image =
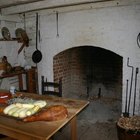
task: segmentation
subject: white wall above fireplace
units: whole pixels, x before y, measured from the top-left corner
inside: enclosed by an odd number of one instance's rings
[[[111,7],[98,9],[94,9],[66,12],[61,13],[58,8],[59,17],[58,20],[58,28],[59,38],[57,35],[56,15],[54,11],[51,14],[43,13],[40,17],[41,24],[40,25],[41,39],[42,37],[41,47],[40,47],[43,54],[43,60],[38,64],[39,72],[39,76],[46,75],[48,79],[53,80],[53,57],[60,52],[73,47],[80,46],[87,46],[87,45],[100,47],[114,52],[123,57],[123,100],[125,99],[126,83],[126,79],[131,79],[131,69],[127,67],[127,62],[128,56],[130,60],[129,63],[135,67],[140,67],[139,57],[140,55],[140,48],[138,48],[136,41],[137,36],[140,30],[140,5],[127,6],[117,7]],[[138,111],[139,101],[137,97],[137,113]],[[139,87],[137,87],[137,95],[138,97]],[[140,76],[138,74],[138,84],[140,79],[139,80]],[[131,90],[134,91],[134,89]],[[133,98],[132,101],[133,103]]]
[[[72,7],[64,7],[39,11],[38,10],[40,21],[40,28],[41,38],[40,43],[38,47],[41,51],[43,55],[43,60],[38,64],[39,82],[40,85],[40,79],[41,75],[45,75],[49,80],[53,80],[53,57],[57,54],[67,49],[72,48],[78,46],[94,46],[106,49],[111,51],[123,57],[123,89],[122,93],[123,104],[122,109],[124,112],[124,106],[126,87],[126,80],[131,78],[131,69],[127,67],[127,60],[129,56],[130,65],[140,68],[140,49],[137,45],[136,39],[140,31],[140,5],[137,0],[136,3],[131,0],[131,4],[127,4],[127,0],[125,0],[126,3],[121,5],[117,1],[113,2],[107,6],[107,3],[105,6],[98,4],[79,5]],[[26,26],[27,32],[32,39],[30,42],[30,56],[28,51],[28,60],[31,59],[32,54],[35,49],[35,18],[36,12],[26,13]],[[137,113],[140,113],[139,107],[140,105],[139,92],[140,86],[140,73],[138,74],[137,91],[137,98],[136,100],[137,104],[136,109],[137,107]],[[58,12],[58,28],[59,38],[57,35],[57,29],[56,12]],[[133,87],[132,91],[134,91],[134,81],[133,83]],[[132,96],[132,104],[133,102],[133,94]],[[31,65],[34,64],[30,61]],[[132,111],[132,105],[131,108]]]

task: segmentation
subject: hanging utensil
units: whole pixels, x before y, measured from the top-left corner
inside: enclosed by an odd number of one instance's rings
[[[36,13],[36,51],[33,53],[32,58],[32,59],[34,63],[39,63],[42,59],[42,54],[40,50],[38,50],[38,13]]]
[[[128,94],[128,84],[129,80],[127,78],[126,89],[126,93],[125,106],[125,112],[123,114],[124,117],[129,117],[129,113],[127,111],[127,106],[128,102],[127,104]]]
[[[137,44],[140,49],[140,32],[137,37]]]
[[[130,65],[129,64],[129,57],[127,61],[127,66],[131,68],[132,70],[131,79],[130,88],[129,95],[128,108],[128,114],[130,110],[130,105],[131,97],[132,87],[133,79],[133,75],[134,67]]]
[[[38,16],[38,21],[39,27],[38,31],[39,37],[39,46],[41,41],[41,40],[40,27],[40,16]]]
[[[135,81],[134,96],[134,100],[133,109],[133,117],[135,114],[135,106],[136,96],[136,92],[137,80],[137,75],[139,71],[139,68],[136,68]]]
[[[56,23],[57,31],[57,35],[55,36],[59,37],[59,33],[58,26],[58,19],[59,21],[58,17],[59,19],[58,15],[59,17],[58,12],[56,12]]]
[[[17,28],[15,32],[16,37],[18,40],[19,41],[23,43],[19,50],[18,49],[18,54],[22,51],[25,46],[28,47],[29,47],[29,38],[25,30],[21,28]]]
[[[24,29],[26,32],[26,20],[25,13],[23,14],[24,20]]]

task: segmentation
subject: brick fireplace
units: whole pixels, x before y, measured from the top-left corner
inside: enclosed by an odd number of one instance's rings
[[[138,0],[135,2],[126,0],[122,1],[115,0],[111,2],[93,3],[78,5],[46,9],[38,11],[40,20],[39,25],[39,39],[38,48],[42,51],[43,58],[39,64],[37,64],[38,68],[38,76],[39,92],[41,95],[41,76],[44,75],[51,81],[57,81],[62,77],[63,85],[63,96],[72,98],[85,99],[90,101],[90,106],[85,114],[87,113],[90,119],[98,119],[102,116],[101,120],[106,117],[106,120],[114,118],[125,111],[126,91],[127,80],[129,80],[128,87],[130,90],[131,70],[127,65],[128,59],[129,57],[129,64],[134,67],[134,74],[132,86],[132,94],[130,104],[130,112],[132,115],[134,99],[135,77],[136,68],[140,68],[140,49],[137,45],[137,36],[140,31],[140,6]],[[30,47],[25,49],[25,56],[28,64],[35,65],[32,61],[32,53],[36,50],[35,33],[35,12],[30,12],[26,14],[26,27],[30,40]],[[136,108],[135,113],[140,115],[140,74],[138,73],[136,92]],[[16,54],[12,54],[11,52],[7,53],[13,57]],[[17,27],[21,27],[20,23],[17,23]],[[15,28],[15,23],[10,28]],[[58,20],[56,17],[56,13],[58,13]],[[4,51],[0,51],[2,55]],[[5,49],[5,42],[3,45]],[[13,48],[16,46],[14,43]]]
[[[89,46],[78,46],[80,47],[75,47],[71,49],[66,50],[54,56],[53,61],[54,81],[57,81],[56,82],[61,78],[62,78],[63,84],[63,90],[64,96],[72,96],[79,97],[84,96],[88,98],[92,98],[96,96],[107,97],[112,98],[121,99],[122,93],[122,57],[110,51],[103,49],[99,47]]]
[[[59,78],[62,78],[62,85],[63,97],[75,98],[80,99],[89,100],[90,102],[89,106],[86,110],[82,116],[88,120],[93,122],[100,121],[107,121],[111,120],[111,121],[115,120],[121,115],[122,97],[122,71],[123,61],[122,57],[115,53],[105,49],[99,47],[91,46],[81,46],[77,47],[74,47],[66,50],[59,53],[53,57],[53,69],[54,81],[57,82],[59,81]]]
[[[84,9],[80,10],[76,10],[71,7],[68,9],[62,8],[58,9],[58,26],[56,26],[56,15],[55,11],[42,12],[40,18],[41,45],[38,47],[42,51],[43,57],[42,61],[38,64],[39,78],[43,75],[47,77],[51,81],[58,81],[59,77],[63,79],[63,96],[76,98],[81,99],[87,99],[91,101],[95,100],[99,97],[101,97],[99,101],[104,100],[112,101],[110,107],[112,106],[111,110],[116,109],[120,116],[120,113],[125,111],[126,92],[126,88],[127,78],[129,81],[129,88],[130,90],[131,70],[127,65],[128,58],[129,56],[129,64],[135,68],[140,66],[139,56],[140,52],[136,42],[137,35],[139,34],[139,30],[140,25],[139,18],[139,7],[134,5],[128,5],[120,6],[114,3],[114,7],[94,8],[90,7],[90,5],[86,5]],[[137,93],[136,105],[136,109],[135,113],[138,114],[140,113],[139,105],[140,107],[139,94],[140,77],[138,73],[136,93]],[[132,114],[133,108],[134,95],[135,77],[133,77],[132,92],[130,110],[131,115]],[[99,108],[104,112],[101,105],[96,107]],[[117,102],[113,107],[112,102]],[[103,104],[104,107],[108,104]],[[80,5],[76,7],[81,8]]]

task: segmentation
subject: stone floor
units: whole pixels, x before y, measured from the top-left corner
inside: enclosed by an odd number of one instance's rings
[[[78,120],[77,126],[78,140],[118,140],[117,136],[117,132],[115,122],[104,122],[100,123],[100,122],[93,123],[83,120]],[[70,126],[68,125],[64,127],[61,132],[59,132],[54,136],[54,140],[70,140]]]
[[[98,101],[91,101],[88,107],[87,107],[78,115],[77,120],[77,126],[78,140],[118,140],[117,136],[116,123],[117,120],[120,115],[120,109],[119,111],[120,106],[117,102],[111,101],[111,102],[107,100],[107,103],[105,103],[101,100],[96,100]],[[68,125],[64,127],[61,132],[59,132],[54,136],[54,140],[71,140],[70,137],[70,126]]]

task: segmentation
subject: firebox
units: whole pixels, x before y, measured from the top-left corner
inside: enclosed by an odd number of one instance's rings
[[[89,108],[86,109],[84,117],[88,117],[88,120],[97,121],[103,121],[116,119],[121,114],[122,94],[122,69],[123,61],[122,57],[115,53],[108,50],[93,46],[78,46],[80,47],[76,47],[69,49],[68,49],[54,56],[53,61],[54,81],[58,82],[59,78],[62,78],[62,83],[63,96],[65,97],[81,99],[86,99],[90,101],[90,103]],[[105,114],[109,115],[107,116],[103,115]]]
[[[89,46],[78,46],[80,47],[75,47],[64,51],[54,56],[54,81],[58,81],[59,77],[63,79],[63,90],[64,96],[69,97],[73,96],[78,97],[84,96],[88,98],[91,98],[95,96],[101,97],[114,98],[121,99],[122,95],[122,57],[115,53],[108,50],[103,49],[99,47]]]

